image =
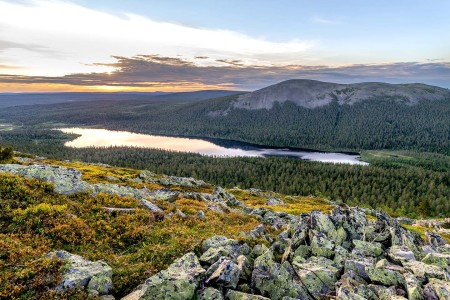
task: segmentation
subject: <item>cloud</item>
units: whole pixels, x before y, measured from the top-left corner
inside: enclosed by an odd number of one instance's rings
[[[288,65],[243,65],[238,61],[221,61],[221,65],[215,66],[202,66],[181,58],[167,57],[156,55],[139,55],[132,57],[114,56],[114,62],[100,65],[112,68],[113,72],[79,73],[61,76],[34,76],[0,75],[0,83],[19,84],[52,84],[78,86],[82,87],[97,86],[108,87],[113,90],[125,87],[130,90],[153,89],[168,87],[181,90],[197,88],[228,88],[244,90],[251,90],[263,87],[284,80],[296,78],[312,79],[342,83],[350,83],[368,81],[381,81],[395,83],[419,82],[449,87],[450,69],[450,62],[435,62],[423,63],[413,62],[378,64],[358,64],[335,67],[329,66],[308,66],[292,64]]]
[[[147,52],[157,53],[164,57],[175,57],[179,54],[186,58],[202,57],[203,63],[215,64],[214,60],[210,60],[205,56],[212,56],[217,59],[235,60],[245,56],[244,64],[269,64],[272,57],[277,56],[281,63],[287,63],[294,57],[301,59],[304,52],[313,47],[314,42],[306,40],[290,40],[282,42],[276,42],[254,37],[230,30],[191,27],[173,23],[156,21],[136,14],[123,13],[119,16],[84,7],[71,2],[55,0],[35,0],[15,2],[0,0],[0,39],[4,42],[0,46],[2,53],[0,63],[7,61],[13,64],[28,66],[27,75],[35,75],[58,76],[71,73],[100,72],[110,70],[107,65],[91,64],[95,62],[113,62],[111,54],[128,57]],[[40,51],[40,55],[33,55],[29,52]],[[52,52],[61,53],[59,57],[52,54]],[[27,41],[26,46],[22,41]]]
[[[340,21],[335,20],[318,16],[315,16],[311,18],[311,19],[313,23],[329,25],[338,25],[343,23]]]

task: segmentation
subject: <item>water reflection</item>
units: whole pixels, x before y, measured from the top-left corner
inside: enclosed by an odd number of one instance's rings
[[[301,151],[289,149],[273,149],[261,148],[251,145],[235,142],[230,142],[216,141],[212,139],[201,139],[163,136],[140,134],[123,131],[115,131],[103,129],[73,128],[63,128],[59,130],[65,133],[73,133],[81,135],[73,140],[65,143],[66,146],[78,148],[89,147],[128,146],[161,149],[175,151],[197,153],[210,156],[218,156],[235,157],[239,156],[250,157],[265,157],[270,156],[291,157],[314,161],[367,165],[367,163],[357,160],[359,156],[341,153],[328,153]]]

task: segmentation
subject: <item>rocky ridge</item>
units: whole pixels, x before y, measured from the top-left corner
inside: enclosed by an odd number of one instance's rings
[[[372,82],[351,84],[341,84],[299,79],[285,81],[253,92],[241,95],[231,105],[229,109],[237,108],[250,109],[271,109],[276,102],[281,103],[289,101],[306,108],[315,108],[324,106],[329,104],[333,101],[337,101],[339,105],[352,105],[358,102],[366,101],[371,99],[380,98],[394,99],[396,101],[410,105],[414,105],[421,101],[446,99],[450,98],[450,91],[447,89],[421,84],[393,84]]]
[[[153,199],[172,202],[179,197],[189,198],[207,202],[210,209],[221,211],[233,210],[259,219],[261,224],[252,231],[240,233],[256,242],[254,246],[221,236],[214,236],[204,241],[198,253],[191,252],[174,261],[170,266],[149,278],[123,299],[127,300],[142,299],[321,299],[450,299],[450,244],[436,232],[426,231],[424,240],[417,234],[402,227],[398,220],[381,211],[342,206],[337,206],[329,213],[315,211],[298,215],[274,211],[268,208],[252,208],[237,200],[234,195],[219,187],[215,187],[212,193],[180,192],[167,188],[156,190],[141,189],[115,184],[91,184],[82,180],[82,173],[75,169],[46,165],[11,165],[0,165],[0,172],[8,172],[54,183],[55,192],[66,194],[81,192],[116,194],[140,199],[140,204],[153,213],[161,213],[161,209],[153,203]],[[112,269],[103,261],[91,262],[79,256],[62,251],[55,251],[47,257],[62,259],[66,266],[59,289],[63,291],[68,288],[86,288],[92,296],[100,296],[110,299]],[[284,204],[272,194],[256,190],[250,190],[267,198],[267,205]],[[185,184],[191,187],[204,183],[189,179],[175,178],[172,182],[174,186]],[[154,174],[144,171],[135,179],[152,182],[158,180]],[[275,237],[267,233],[268,226],[281,232]],[[176,211],[181,218],[184,213]]]

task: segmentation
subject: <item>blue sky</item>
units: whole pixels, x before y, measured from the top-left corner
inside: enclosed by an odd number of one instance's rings
[[[183,1],[179,0],[165,1],[47,0],[14,1],[0,0],[0,90],[16,91],[39,88],[51,84],[59,90],[85,89],[118,90],[184,90],[206,88],[254,89],[289,78],[309,78],[339,82],[384,81],[395,83],[420,82],[450,87],[450,1],[439,0],[359,1],[354,0],[326,1],[266,1]],[[211,81],[211,74],[218,77]],[[94,74],[91,79],[87,74]]]

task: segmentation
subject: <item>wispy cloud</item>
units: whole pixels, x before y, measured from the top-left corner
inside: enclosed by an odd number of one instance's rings
[[[115,71],[98,73],[80,73],[56,77],[34,76],[0,75],[0,83],[17,84],[61,84],[80,87],[97,86],[108,87],[112,90],[124,87],[138,90],[145,89],[149,90],[164,87],[170,87],[181,90],[194,87],[199,88],[229,88],[251,90],[263,87],[284,80],[295,78],[303,78],[345,83],[368,81],[382,81],[394,83],[420,82],[450,87],[450,62],[430,63],[421,63],[413,62],[382,64],[361,64],[336,67],[324,66],[278,65],[267,66],[261,65],[241,65],[239,61],[223,61],[221,66],[202,66],[181,58],[165,57],[154,55],[140,55],[132,57],[114,56],[115,62],[97,65],[111,67]]]
[[[233,60],[245,57],[244,64],[268,64],[273,56],[286,63],[294,57],[301,58],[303,53],[315,44],[310,40],[295,40],[276,42],[254,37],[230,30],[191,27],[173,23],[156,21],[139,15],[125,13],[120,16],[98,11],[65,1],[53,0],[37,0],[14,2],[0,0],[0,48],[2,52],[0,63],[10,62],[28,66],[28,75],[59,75],[71,73],[107,71],[89,63],[110,60],[111,54],[130,57],[139,53],[146,53],[151,49],[152,53],[157,53],[163,56],[174,57],[181,54],[184,58],[202,57],[205,64],[214,64],[216,60],[210,60],[205,56],[212,56],[216,59]],[[29,51],[51,51],[62,53],[64,57],[57,57],[49,52],[45,55],[32,55]],[[22,41],[28,41],[25,46]]]
[[[319,16],[313,16],[311,19],[313,23],[329,25],[338,25],[343,23],[341,21],[329,18],[327,18]]]

